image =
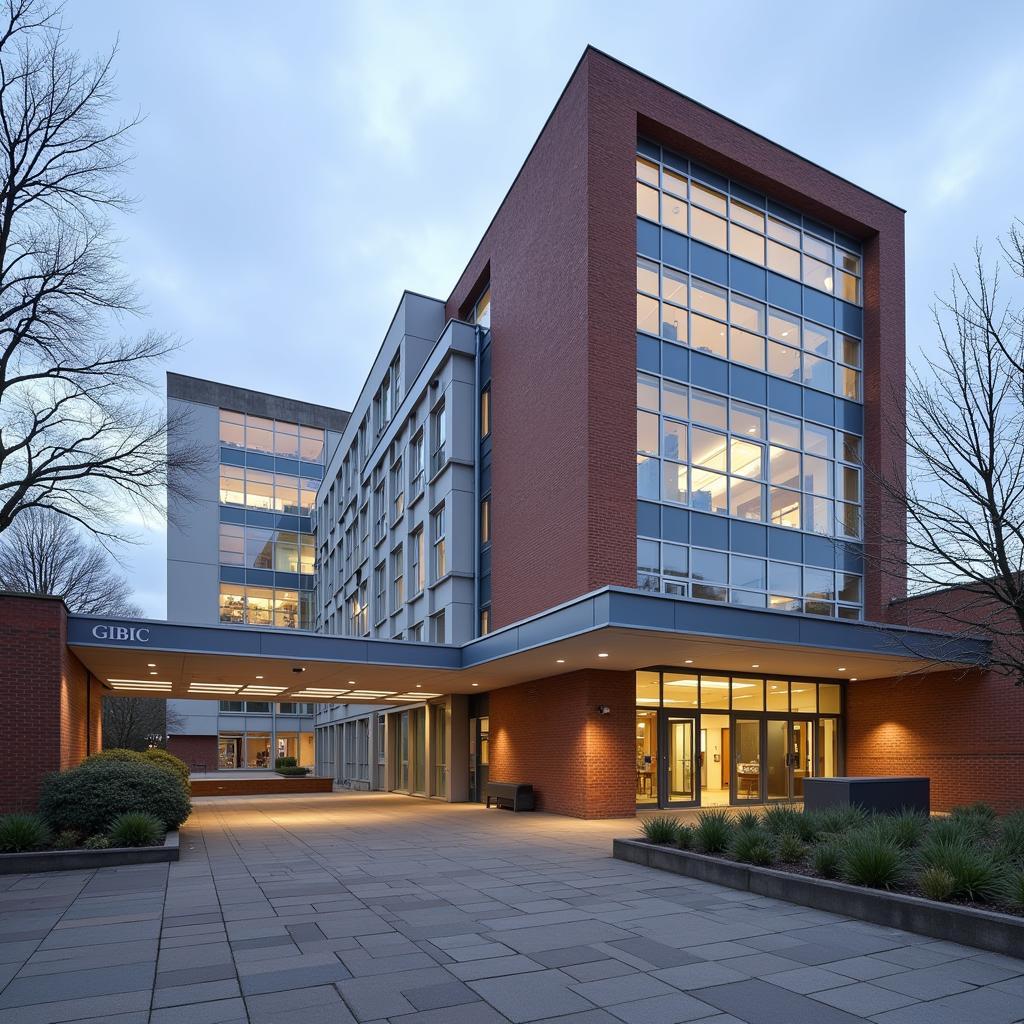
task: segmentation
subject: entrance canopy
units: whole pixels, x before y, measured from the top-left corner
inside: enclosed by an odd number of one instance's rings
[[[604,588],[460,646],[377,639],[342,638],[292,630],[221,625],[211,626],[73,615],[68,618],[68,644],[89,671],[115,694],[188,698],[357,703],[402,703],[450,693],[470,694],[586,669],[630,671],[652,667],[693,665],[695,669],[846,679],[881,678],[984,665],[988,659],[988,641],[883,624],[812,618],[804,615],[740,608],[617,588]]]

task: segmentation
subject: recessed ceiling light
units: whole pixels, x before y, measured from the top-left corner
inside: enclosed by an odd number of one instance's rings
[[[156,667],[155,663],[148,663],[147,667],[152,669]]]
[[[418,688],[422,688],[422,684],[416,684],[417,689]]]
[[[149,672],[149,675],[154,676],[158,675],[158,672],[154,670]]]
[[[690,659],[686,659],[685,662],[685,664],[692,664],[694,660]]]
[[[559,658],[560,659],[556,659],[556,663],[559,664],[563,664],[565,663],[565,659]]]
[[[841,672],[845,672],[847,668],[843,667],[839,667],[838,666],[837,671]]]
[[[760,667],[758,663],[756,663],[751,665],[752,668],[756,669]]]
[[[262,675],[257,675],[254,677],[258,680],[261,680],[265,677]]]
[[[474,687],[478,687],[479,685],[480,684],[475,682],[471,684]]]
[[[610,655],[606,652],[599,652],[597,656],[600,658],[606,658]]]
[[[848,681],[857,681],[857,678],[859,677],[850,677],[850,680]]]
[[[304,673],[307,669],[303,666],[296,666],[292,668],[293,673]]]

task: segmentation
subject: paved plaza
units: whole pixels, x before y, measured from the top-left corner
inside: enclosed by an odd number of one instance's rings
[[[594,822],[428,802],[381,794],[326,794],[306,797],[201,798],[183,832],[179,864],[0,877],[0,1024],[97,1021],[131,1024],[386,1022],[397,1024],[487,1024],[552,1021],[562,1024],[712,1024],[838,1024],[867,1019],[883,1024],[1004,1024],[1024,1020],[1024,962],[615,861],[609,857],[612,836],[635,833],[635,821]]]

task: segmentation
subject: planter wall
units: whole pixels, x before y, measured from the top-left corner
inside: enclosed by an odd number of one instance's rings
[[[329,793],[333,791],[333,779],[326,777],[305,776],[301,777],[283,777],[275,773],[259,778],[232,778],[229,773],[224,773],[224,778],[191,779],[191,797],[270,795],[305,793]]]
[[[878,924],[1017,957],[1024,948],[1024,918],[996,912],[945,904],[897,893],[892,893],[750,865],[630,839],[614,839],[613,856],[618,859]]]
[[[98,850],[39,851],[33,852],[0,854],[0,875],[72,870],[83,870],[114,866],[171,862],[179,860],[179,832],[171,831],[166,834],[163,846],[131,848],[113,848]]]

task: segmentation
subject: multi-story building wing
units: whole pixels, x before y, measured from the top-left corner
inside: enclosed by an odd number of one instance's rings
[[[314,623],[315,544],[312,521],[314,499],[329,455],[348,419],[343,411],[169,372],[167,379],[168,412],[173,426],[168,445],[196,446],[207,455],[202,471],[188,482],[189,499],[172,487],[168,511],[167,568],[167,613],[179,622],[312,630]],[[204,700],[172,700],[170,748],[199,769],[270,769],[277,756],[294,756],[302,764],[314,764],[313,709],[311,702],[273,701],[274,692],[249,692],[260,699],[234,699],[243,687],[211,678],[206,685],[225,698],[216,703]],[[259,676],[249,682],[259,687]]]

